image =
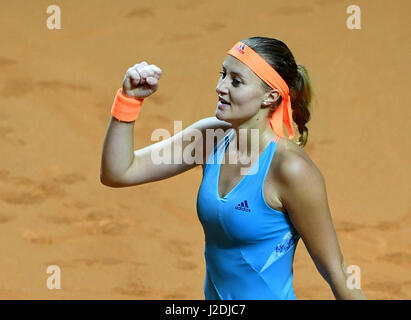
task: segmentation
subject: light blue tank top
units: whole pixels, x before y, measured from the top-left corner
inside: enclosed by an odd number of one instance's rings
[[[299,237],[287,215],[268,206],[263,195],[263,184],[277,145],[276,141],[271,141],[249,172],[256,173],[244,175],[238,184],[224,197],[220,198],[218,190],[218,184],[221,161],[235,131],[231,130],[214,148],[204,166],[203,177],[198,193],[197,202],[197,212],[205,234],[205,250],[206,272],[204,287],[204,293],[207,300],[225,299],[246,300],[263,300],[296,299],[292,285],[293,275],[293,261],[295,250]]]

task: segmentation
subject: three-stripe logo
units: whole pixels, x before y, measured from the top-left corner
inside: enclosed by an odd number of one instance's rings
[[[247,200],[244,200],[244,201],[240,203],[236,206],[235,205],[235,209],[247,212],[251,212],[251,210],[248,205]]]
[[[245,44],[241,43],[236,47],[235,46],[235,50],[236,50],[242,54],[244,54]]]

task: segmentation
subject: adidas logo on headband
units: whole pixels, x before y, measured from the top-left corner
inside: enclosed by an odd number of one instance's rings
[[[240,44],[236,47],[235,46],[235,50],[236,50],[242,54],[244,54],[244,52],[245,44],[242,43]]]

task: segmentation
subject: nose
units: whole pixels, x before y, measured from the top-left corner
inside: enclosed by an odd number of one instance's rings
[[[216,87],[216,91],[219,95],[223,95],[228,94],[228,89],[226,84],[225,79],[220,78],[218,82]]]

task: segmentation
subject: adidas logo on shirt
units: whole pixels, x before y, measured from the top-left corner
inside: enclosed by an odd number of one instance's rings
[[[235,209],[247,212],[251,212],[251,208],[250,210],[248,206],[247,200],[245,200],[239,204],[236,207],[235,205]]]

